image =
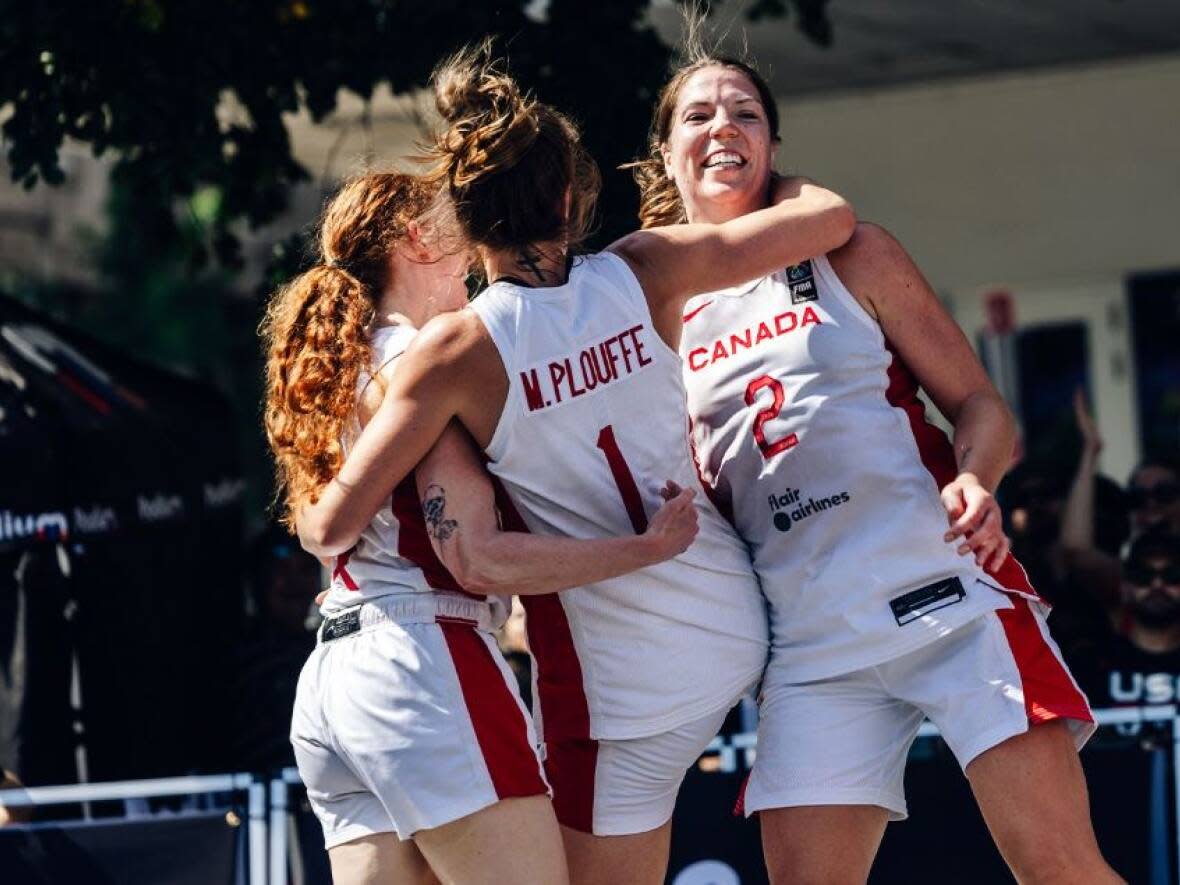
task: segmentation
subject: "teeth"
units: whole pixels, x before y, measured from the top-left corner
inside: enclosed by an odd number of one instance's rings
[[[708,158],[705,163],[705,168],[710,168],[720,166],[739,166],[744,165],[744,160],[737,154],[733,152],[720,152]]]

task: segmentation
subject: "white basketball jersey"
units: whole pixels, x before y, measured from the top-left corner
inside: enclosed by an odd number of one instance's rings
[[[767,654],[767,617],[746,548],[706,499],[690,456],[684,391],[679,358],[656,334],[638,281],[621,257],[604,253],[575,260],[565,285],[536,289],[498,281],[471,304],[497,346],[510,382],[506,404],[487,451],[490,471],[501,480],[512,503],[532,532],[577,538],[601,538],[641,531],[662,502],[657,491],[667,479],[698,490],[699,535],[684,555],[619,578],[547,596],[524,598],[530,642],[536,661],[545,740],[578,737],[622,739],[655,734],[719,709],[761,673]]]
[[[350,551],[334,558],[330,591],[320,611],[326,616],[377,598],[418,594],[437,594],[441,603],[448,597],[486,600],[492,608],[495,623],[502,624],[507,615],[506,602],[498,597],[475,596],[464,591],[434,554],[426,529],[414,474],[410,473],[393,491]],[[373,371],[358,378],[358,397],[383,367],[399,358],[417,332],[413,327],[399,326],[379,327],[372,335]],[[348,435],[350,439],[360,432],[357,424]]]
[[[737,531],[751,545],[756,570],[770,606],[773,653],[797,682],[818,679],[882,663],[934,640],[985,611],[1008,605],[996,585],[1033,593],[1014,559],[992,578],[943,540],[949,522],[938,491],[957,474],[953,453],[944,433],[926,421],[914,378],[890,348],[880,328],[839,281],[825,256],[737,287],[696,297],[687,304],[681,349],[695,444],[704,479],[731,508]]]

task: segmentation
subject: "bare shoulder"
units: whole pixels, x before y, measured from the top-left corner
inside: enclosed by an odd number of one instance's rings
[[[930,288],[904,247],[888,230],[876,223],[858,222],[852,236],[847,243],[827,256],[836,274],[861,305],[877,319],[884,304],[897,298],[920,296],[928,292]]]
[[[413,354],[413,359],[427,359],[433,364],[469,364],[495,355],[495,348],[485,326],[473,310],[462,309],[437,316],[425,323],[407,350],[407,355]]]
[[[851,237],[844,245],[829,253],[828,257],[833,267],[842,278],[849,274],[856,274],[860,268],[866,268],[876,271],[882,270],[901,261],[910,262],[909,256],[898,240],[885,228],[877,224],[869,222],[858,222]]]

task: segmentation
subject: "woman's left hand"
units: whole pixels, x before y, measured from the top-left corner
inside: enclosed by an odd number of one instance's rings
[[[943,538],[948,542],[963,538],[956,551],[960,554],[973,554],[977,564],[989,572],[998,570],[1009,551],[1010,543],[1003,531],[1001,510],[993,495],[970,473],[963,473],[942,489],[941,498],[946,508],[951,527]]]

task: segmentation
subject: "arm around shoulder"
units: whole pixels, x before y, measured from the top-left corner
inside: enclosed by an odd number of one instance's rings
[[[402,355],[377,409],[354,444],[335,478],[321,490],[318,500],[303,507],[296,520],[301,544],[311,553],[321,556],[339,555],[353,546],[389,495],[427,453],[451,419],[462,409],[466,389],[460,380],[469,374],[471,343],[470,322],[448,314],[429,322]]]
[[[856,222],[854,210],[844,198],[803,178],[787,178],[776,181],[772,205],[719,224],[693,223],[636,231],[609,247],[626,260],[635,273],[655,314],[665,306],[675,313],[690,296],[743,283],[839,247],[852,235]]]

